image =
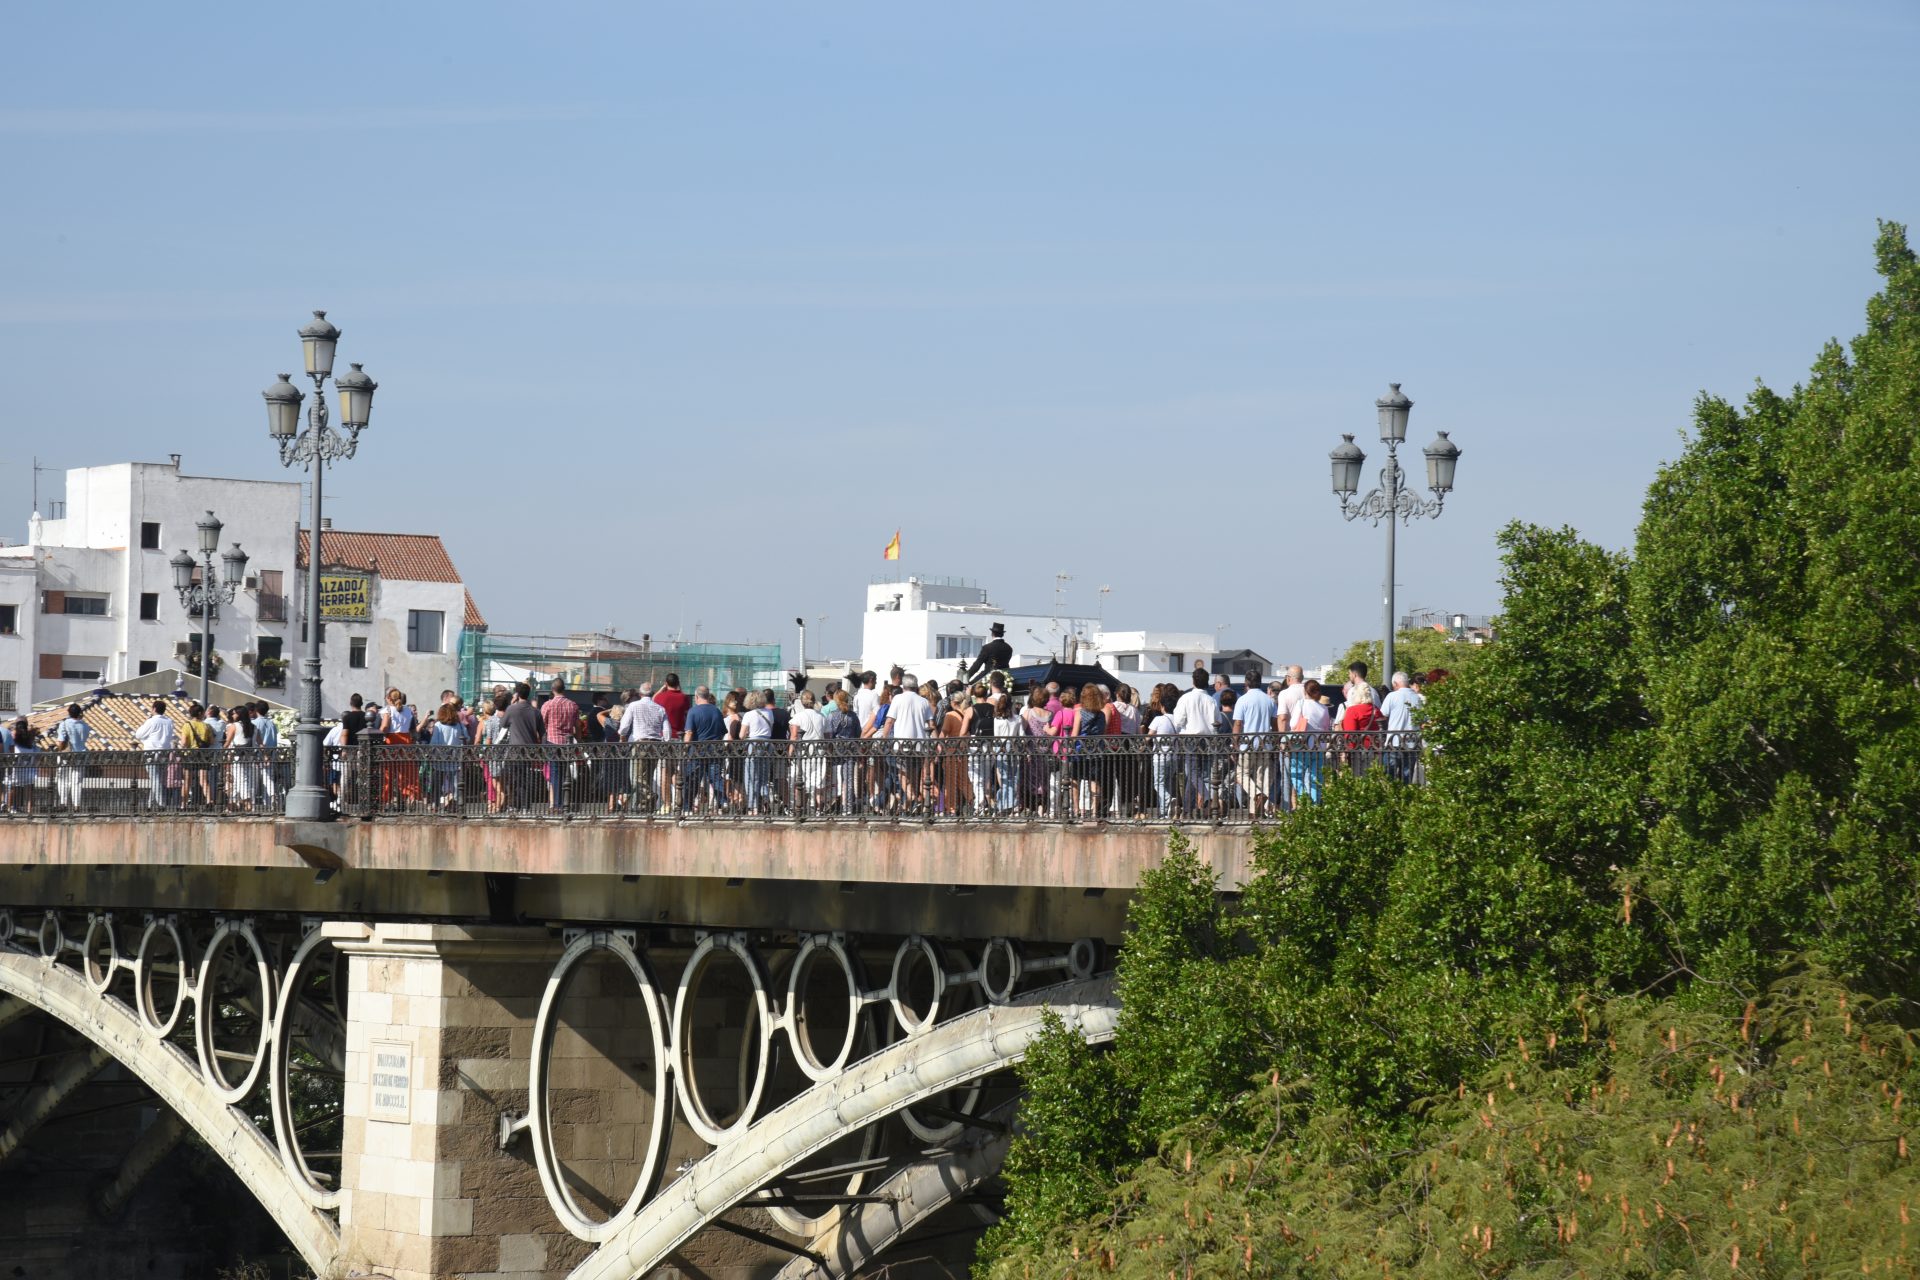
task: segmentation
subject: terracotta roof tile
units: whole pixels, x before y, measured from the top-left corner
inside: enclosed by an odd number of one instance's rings
[[[323,529],[322,568],[338,567],[365,570],[373,566],[381,577],[397,580],[448,583],[460,583],[461,579],[439,537],[430,535],[355,532]],[[298,568],[305,569],[308,559],[309,535],[307,529],[298,532],[296,558]]]
[[[478,609],[469,590],[464,593],[464,619],[463,626],[467,628],[486,628],[487,624],[485,619]]]
[[[82,708],[82,717],[93,732],[88,745],[91,750],[139,750],[141,745],[133,738],[133,731],[149,717],[155,697],[111,694],[97,699],[87,695],[74,699]],[[44,737],[68,714],[62,707],[33,713],[26,718]],[[180,727],[187,723],[186,711],[190,698],[169,696],[159,699],[166,703],[168,716]]]

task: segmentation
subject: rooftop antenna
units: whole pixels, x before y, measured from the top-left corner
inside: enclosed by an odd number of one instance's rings
[[[1066,584],[1073,580],[1072,576],[1064,571],[1055,573],[1055,596],[1054,603],[1056,615],[1064,613],[1064,607],[1066,588]]]
[[[1097,625],[1100,630],[1104,631],[1104,614],[1105,600],[1112,590],[1110,585],[1103,584],[1098,589]]]

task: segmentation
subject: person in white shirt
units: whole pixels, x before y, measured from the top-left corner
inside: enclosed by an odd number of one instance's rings
[[[1304,695],[1303,685],[1304,675],[1302,667],[1296,664],[1287,668],[1283,684],[1276,696],[1275,728],[1280,733],[1287,734],[1298,715],[1299,705]],[[1291,810],[1293,803],[1290,770],[1282,768],[1277,771],[1275,782],[1282,792],[1276,799],[1283,808]],[[1283,740],[1282,747],[1283,756],[1291,747]]]
[[[171,763],[161,755],[174,749],[177,738],[174,722],[167,714],[165,700],[155,699],[151,705],[152,714],[132,734],[149,755],[145,767],[150,785],[150,808],[158,810],[171,808],[173,803],[172,791],[167,785],[167,771]]]
[[[1418,727],[1418,719],[1426,701],[1423,695],[1411,686],[1410,677],[1404,672],[1396,672],[1391,676],[1392,690],[1380,705],[1390,734],[1409,734]],[[1417,751],[1405,749],[1393,749],[1385,752],[1385,765],[1391,775],[1404,782],[1412,779]]]
[[[758,815],[770,802],[769,789],[771,770],[771,740],[773,736],[773,717],[762,692],[754,691],[747,695],[740,736],[748,745],[744,771],[747,814]]]
[[[1215,720],[1219,713],[1218,704],[1208,688],[1208,672],[1197,666],[1192,675],[1193,687],[1179,697],[1173,711],[1175,733],[1186,736],[1215,734]],[[1190,812],[1198,812],[1209,800],[1208,783],[1211,759],[1206,749],[1202,747],[1185,753],[1182,767],[1185,775],[1184,804]]]
[[[800,747],[791,749],[799,756],[798,783],[803,791],[794,798],[821,807],[826,804],[826,760],[823,747]],[[825,739],[825,717],[818,708],[818,699],[811,690],[803,690],[798,697],[798,703],[791,715],[789,725],[789,739],[795,742],[817,742]]]
[[[871,729],[880,703],[876,673],[869,671],[862,673],[859,687],[852,693],[852,710],[861,732]]]
[[[911,806],[918,802],[929,762],[921,759],[919,742],[930,737],[932,718],[932,700],[939,692],[931,685],[925,685],[917,692],[905,688],[892,699],[880,736],[917,744],[895,749],[904,758],[901,764],[906,803]]]
[[[1330,709],[1321,702],[1321,687],[1316,680],[1306,680],[1303,685],[1303,694],[1291,730],[1306,737],[1296,746],[1289,760],[1289,775],[1295,803],[1305,800],[1317,802],[1320,797],[1323,758],[1325,748],[1323,734],[1330,729],[1332,722]]]

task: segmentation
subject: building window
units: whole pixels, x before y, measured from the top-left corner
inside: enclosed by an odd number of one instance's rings
[[[363,637],[351,637],[349,643],[349,654],[348,667],[354,669],[365,669],[367,665],[367,639]]]
[[[0,605],[0,635],[17,635],[17,604]]]
[[[104,595],[80,595],[72,593],[66,593],[63,598],[63,612],[70,616],[106,616],[108,597]]]
[[[964,659],[977,656],[982,646],[983,641],[980,637],[968,635],[941,635],[936,637],[936,658],[941,659]]]
[[[158,593],[150,592],[145,592],[140,594],[140,609],[139,616],[141,621],[157,621],[158,617],[159,597]]]
[[[1140,668],[1140,654],[1120,654],[1117,658],[1117,670],[1121,672],[1138,672]]]
[[[156,673],[158,665],[156,660],[139,660],[138,665],[137,675],[143,676]]]
[[[322,621],[318,626],[318,641],[323,646],[326,641],[326,624]],[[300,638],[303,645],[307,639],[307,625],[303,620],[300,630]]]
[[[1185,657],[1184,653],[1170,651],[1167,656],[1169,671],[1182,671],[1185,667]]]
[[[257,602],[257,617],[260,622],[285,623],[287,616],[287,607],[283,589],[283,570],[262,570],[258,575]]]
[[[91,658],[67,657],[62,665],[61,679],[71,681],[96,681],[101,679],[104,666],[104,660]]]
[[[160,522],[150,522],[141,523],[141,532],[140,545],[143,550],[159,550],[162,546]]]
[[[407,651],[417,653],[441,653],[444,616],[443,611],[410,610],[408,614]]]
[[[264,635],[255,638],[255,687],[268,688],[285,688],[287,664],[283,657],[283,639],[277,636]]]
[[[16,681],[10,680],[0,680],[0,710],[15,710],[17,702]]]

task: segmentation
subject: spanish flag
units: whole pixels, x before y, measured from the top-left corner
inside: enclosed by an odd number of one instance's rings
[[[900,559],[901,541],[900,532],[897,528],[895,533],[883,552],[883,560],[894,561]]]

